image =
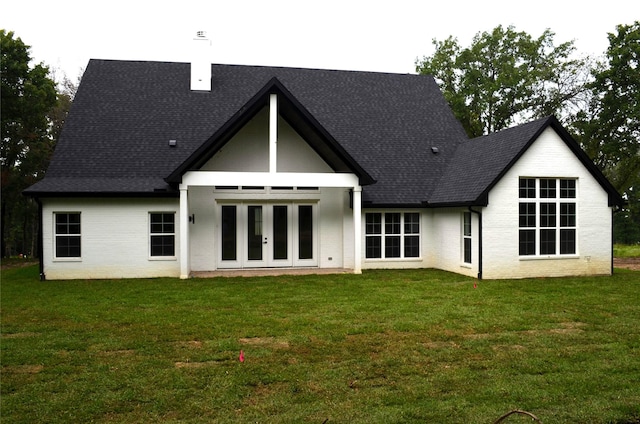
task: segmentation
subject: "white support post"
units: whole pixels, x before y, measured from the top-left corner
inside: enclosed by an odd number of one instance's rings
[[[277,127],[278,119],[278,109],[277,94],[271,94],[269,101],[269,173],[276,173],[277,169],[277,141],[278,131]]]
[[[354,186],[352,194],[354,230],[354,274],[362,274],[362,223],[361,200],[361,194],[362,190],[361,186]]]
[[[180,261],[180,279],[188,279],[190,274],[189,238],[189,219],[188,196],[188,187],[180,187],[180,211],[179,215],[180,245],[180,251],[179,255]]]

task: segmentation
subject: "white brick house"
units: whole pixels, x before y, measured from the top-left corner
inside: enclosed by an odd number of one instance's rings
[[[190,64],[92,60],[87,68],[46,177],[25,192],[41,204],[42,234],[41,274],[48,279],[176,276],[187,279],[194,271],[266,268],[345,268],[357,273],[372,268],[438,268],[480,278],[509,278],[612,273],[612,212],[623,200],[554,117],[549,117],[469,141],[430,76],[220,65],[207,66],[204,86],[190,87]]]

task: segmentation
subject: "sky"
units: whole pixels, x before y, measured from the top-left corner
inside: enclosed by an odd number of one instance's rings
[[[513,25],[516,31],[524,31],[537,39],[547,27],[555,33],[554,45],[573,40],[580,55],[601,56],[608,47],[607,33],[614,33],[616,26],[640,20],[640,2],[631,0],[584,1],[564,0],[542,0],[523,2],[499,0],[418,1],[400,0],[324,0],[320,1],[264,0],[179,0],[175,1],[119,0],[102,1],[72,0],[0,0],[0,28],[11,31],[31,48],[30,53],[36,63],[45,62],[58,76],[65,75],[75,82],[91,58],[106,59],[188,62],[192,59],[191,48],[196,31],[205,31],[211,42],[211,63],[315,68],[400,73],[415,73],[415,60],[434,53],[432,39],[443,40],[450,36],[456,37],[463,48],[469,46],[474,35],[497,27]]]

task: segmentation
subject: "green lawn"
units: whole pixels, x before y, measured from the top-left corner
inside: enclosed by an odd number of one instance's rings
[[[632,245],[627,245],[615,244],[614,247],[614,256],[620,258],[640,257],[640,244]]]
[[[545,423],[640,423],[640,272],[617,270],[613,277],[480,281],[475,289],[473,279],[434,270],[368,271],[361,275],[337,275],[187,280],[172,279],[38,282],[36,266],[2,271],[1,420],[8,423],[129,423],[136,422],[237,423],[492,423],[509,410],[520,409],[533,413]],[[513,416],[504,422],[525,422]],[[237,360],[242,349],[245,361]]]

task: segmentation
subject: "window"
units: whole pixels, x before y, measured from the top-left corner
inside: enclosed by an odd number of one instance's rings
[[[80,213],[54,213],[55,221],[55,258],[81,258],[81,234]]]
[[[298,259],[313,259],[313,207],[310,205],[298,205]]]
[[[419,213],[404,213],[404,257],[420,257],[420,217]]]
[[[524,256],[532,256],[567,255],[576,253],[577,216],[576,209],[576,179],[524,178],[519,178],[519,255]]]
[[[155,257],[175,257],[175,213],[171,212],[172,213],[150,213],[150,256]]]
[[[365,254],[366,258],[416,258],[420,256],[420,217],[419,213],[409,213],[392,212],[388,213],[367,213],[365,216]]]
[[[222,208],[222,219],[221,232],[222,244],[221,253],[223,261],[233,261],[237,260],[237,235],[236,224],[237,220],[236,205],[224,205]]]
[[[472,261],[472,249],[471,216],[471,212],[464,212],[462,221],[463,249],[463,259],[464,263],[470,264]]]

